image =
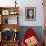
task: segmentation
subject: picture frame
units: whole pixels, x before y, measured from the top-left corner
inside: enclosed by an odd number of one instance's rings
[[[35,21],[36,19],[36,7],[26,7],[25,10],[25,20],[30,21]]]
[[[2,10],[2,15],[9,15],[9,10]]]
[[[3,16],[2,20],[2,24],[8,24],[8,16]]]

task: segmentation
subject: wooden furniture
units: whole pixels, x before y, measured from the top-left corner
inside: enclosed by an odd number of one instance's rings
[[[0,12],[1,24],[8,24],[8,17],[12,16],[13,18],[13,16],[16,17],[17,15],[17,23],[18,25],[18,20],[19,12],[18,14],[19,8],[20,7],[0,7]]]
[[[1,43],[3,43],[3,46],[18,46],[18,41],[6,41]]]
[[[6,30],[7,31],[8,30],[11,29],[12,31],[15,32],[15,33],[19,31],[20,27],[18,22],[18,17],[19,17],[19,7],[0,7],[0,32],[1,32],[1,38],[0,39],[2,40],[0,41],[0,46],[18,46],[18,42],[19,42],[19,40],[16,40],[17,39],[13,40],[12,39],[7,41],[7,40],[4,40],[2,36],[2,32],[5,32],[4,30]],[[9,18],[9,17],[12,17],[12,18]],[[15,18],[17,18],[15,19]],[[13,21],[11,22],[11,21]],[[13,20],[12,20],[13,19]],[[14,23],[13,23],[14,22]],[[7,30],[6,29],[7,29]],[[10,32],[11,32],[11,31]],[[7,34],[8,35],[8,34]],[[14,36],[15,37],[15,36]],[[3,40],[2,39],[3,39]]]
[[[16,28],[17,31],[15,32],[18,32],[20,28],[19,24],[0,24],[0,29],[2,33],[2,30],[6,29],[4,28],[9,28],[13,30],[13,32]]]
[[[0,40],[0,46],[2,46],[2,42]]]

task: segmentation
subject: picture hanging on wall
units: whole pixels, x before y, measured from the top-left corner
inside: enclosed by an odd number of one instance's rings
[[[25,20],[30,21],[35,21],[36,19],[36,8],[34,7],[26,7],[25,10]]]

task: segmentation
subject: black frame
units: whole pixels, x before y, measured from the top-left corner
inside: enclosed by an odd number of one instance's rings
[[[26,7],[25,10],[25,20],[27,20],[30,21],[28,20],[35,21],[36,19],[36,8],[34,7]],[[32,15],[30,17],[29,12],[32,12]]]

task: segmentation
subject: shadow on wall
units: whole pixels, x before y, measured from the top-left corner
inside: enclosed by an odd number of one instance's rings
[[[22,39],[24,35],[24,34],[28,28],[32,28],[34,31],[35,32],[36,32],[38,38],[41,43],[43,43],[43,33],[42,26],[21,26],[19,33],[19,37],[20,43]]]

